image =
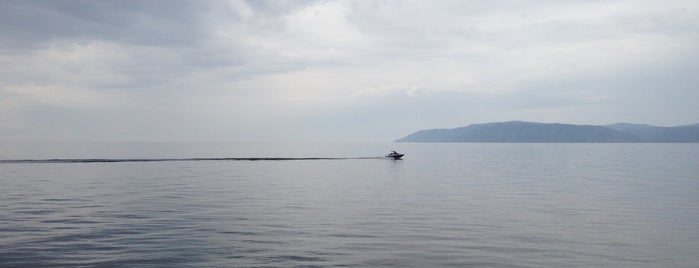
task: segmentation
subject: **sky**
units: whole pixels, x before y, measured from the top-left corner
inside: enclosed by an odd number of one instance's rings
[[[422,129],[462,127],[470,124],[516,120],[539,122],[601,125],[622,122],[672,126],[699,123],[699,1],[591,1],[388,1],[127,1],[0,0],[0,141],[391,141]]]

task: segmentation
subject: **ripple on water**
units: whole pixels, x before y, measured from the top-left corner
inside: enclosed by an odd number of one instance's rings
[[[415,151],[414,156],[401,162],[364,159],[336,161],[195,161],[46,164],[7,164],[1,165],[0,232],[0,267],[440,267],[692,267],[699,262],[699,208],[696,197],[699,187],[695,160],[699,158],[698,148],[653,146],[644,148],[620,145],[506,145],[482,144],[438,146],[404,144]],[[649,148],[657,151],[658,158],[647,153]]]

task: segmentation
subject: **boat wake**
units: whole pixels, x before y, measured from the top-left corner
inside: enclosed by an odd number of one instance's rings
[[[128,158],[124,159],[118,158],[95,158],[73,159],[29,159],[7,160],[0,160],[0,164],[11,164],[34,163],[110,163],[133,162],[156,162],[179,161],[284,161],[317,160],[346,160],[369,159],[382,159],[385,157],[349,157],[337,158],[315,157],[262,157],[240,158],[231,158],[225,157],[227,158]]]

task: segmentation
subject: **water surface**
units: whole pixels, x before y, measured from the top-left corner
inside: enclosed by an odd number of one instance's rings
[[[121,144],[2,144],[0,159],[264,157],[344,158],[375,157],[393,149],[407,154],[404,160],[368,159],[321,159],[298,161],[179,161],[88,163],[1,163],[0,173],[0,266],[55,266],[78,267],[107,266],[200,267],[419,267],[454,266],[493,267],[697,267],[699,246],[699,144],[401,144],[365,143],[339,144],[299,143],[210,144],[127,143]]]

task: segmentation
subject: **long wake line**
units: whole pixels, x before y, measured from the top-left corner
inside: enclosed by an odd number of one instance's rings
[[[234,158],[225,157],[227,158],[142,158],[120,159],[93,158],[79,159],[29,159],[7,160],[0,160],[0,164],[39,163],[107,163],[130,162],[154,162],[177,161],[280,161],[303,160],[341,160],[364,159],[381,159],[384,157],[356,157],[334,158],[324,158],[319,157],[301,158],[273,157]]]

